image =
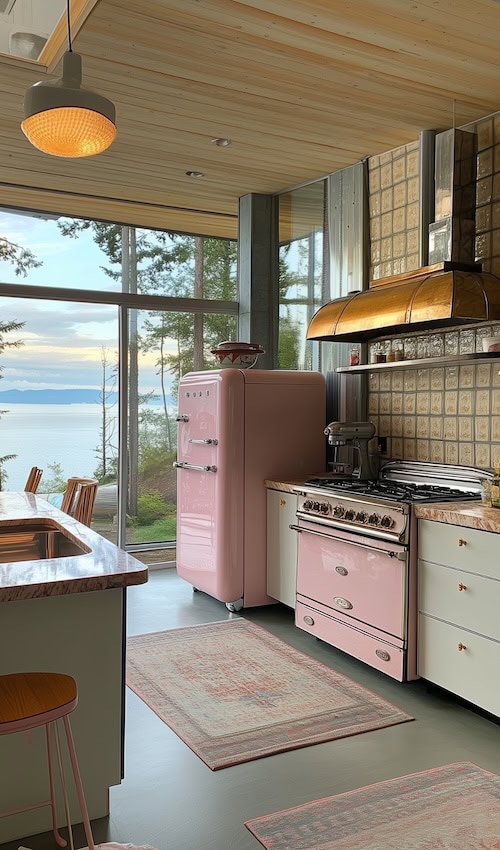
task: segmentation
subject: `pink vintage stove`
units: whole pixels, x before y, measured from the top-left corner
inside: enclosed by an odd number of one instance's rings
[[[416,679],[417,563],[417,523],[412,510],[413,504],[480,498],[484,470],[402,461],[383,465],[377,480],[329,476],[307,479],[298,501],[297,524],[292,526],[299,534],[297,581],[296,625],[321,639],[401,681]]]

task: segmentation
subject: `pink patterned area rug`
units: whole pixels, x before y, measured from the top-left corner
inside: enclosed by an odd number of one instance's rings
[[[266,816],[247,821],[245,825],[264,847],[273,850],[377,850],[500,850],[500,777],[469,763],[457,763],[375,784]]]
[[[353,681],[289,646],[266,630],[242,618],[131,637],[128,642],[127,663],[127,684],[210,768],[214,770],[277,753],[385,727],[413,719],[401,710]]]

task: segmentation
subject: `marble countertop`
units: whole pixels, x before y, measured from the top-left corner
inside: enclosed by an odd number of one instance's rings
[[[414,507],[415,515],[420,518],[471,528],[488,531],[495,533],[500,533],[500,509],[490,507],[480,502],[460,502],[436,503],[427,505],[421,504]]]
[[[116,588],[145,583],[148,579],[148,570],[146,566],[89,528],[53,506],[46,500],[29,493],[0,492],[0,533],[8,533],[10,529],[29,532],[37,521],[63,528],[65,535],[87,551],[83,554],[41,559],[0,563],[0,602],[4,602]]]
[[[264,482],[266,488],[291,493],[299,492],[304,490],[304,481],[278,481],[267,479]],[[313,477],[312,475],[307,477]]]

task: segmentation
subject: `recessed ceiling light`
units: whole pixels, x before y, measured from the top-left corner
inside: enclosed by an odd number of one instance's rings
[[[231,143],[229,139],[223,138],[214,138],[213,140],[212,138],[212,143],[216,145],[216,146],[223,147],[227,146]]]
[[[200,178],[205,176],[203,172],[197,171],[186,171],[186,176],[194,178]]]

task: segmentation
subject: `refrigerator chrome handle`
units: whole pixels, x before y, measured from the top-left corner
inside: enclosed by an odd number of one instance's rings
[[[188,439],[188,443],[199,445],[212,445],[217,446],[218,444],[218,440],[214,438],[200,439],[193,439],[192,438]]]
[[[176,421],[179,422],[188,422],[189,420],[189,416],[184,414],[179,414],[178,416],[177,414]]]
[[[182,469],[186,469],[198,471],[215,472],[217,471],[217,466],[213,465],[196,465],[185,462],[176,462],[172,463],[174,468]]]

